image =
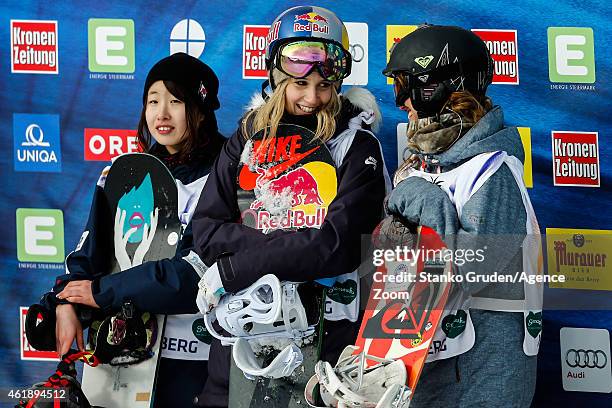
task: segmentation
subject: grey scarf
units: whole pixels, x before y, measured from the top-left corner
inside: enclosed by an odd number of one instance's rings
[[[435,117],[430,117],[410,122],[407,133],[408,141],[408,147],[412,150],[427,154],[436,154],[445,151],[449,148],[474,125],[465,118],[452,111],[449,113],[445,113]]]

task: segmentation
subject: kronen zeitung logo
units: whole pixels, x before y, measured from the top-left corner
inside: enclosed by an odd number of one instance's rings
[[[491,55],[493,62],[494,74],[492,84],[508,84],[515,85],[519,84],[518,62],[517,43],[517,34],[516,30],[478,29],[472,29],[473,32],[481,38],[486,45]]]
[[[600,184],[600,175],[598,145],[598,132],[576,132],[552,131],[553,169],[554,185],[575,186],[583,186],[598,187]]]
[[[57,21],[21,20],[10,20],[11,36],[11,72],[16,73],[58,74],[58,69]]]
[[[267,71],[265,63],[265,58],[266,38],[269,31],[269,26],[259,25],[244,25],[243,30],[243,79],[252,79],[267,78]]]

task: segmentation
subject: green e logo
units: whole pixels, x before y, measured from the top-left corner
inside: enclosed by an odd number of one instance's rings
[[[17,248],[17,256],[19,261],[24,262],[37,262],[60,263],[64,263],[64,235],[63,214],[61,210],[53,209],[40,209],[18,208],[16,212]]]
[[[548,38],[549,76],[550,82],[585,83],[595,83],[595,75],[594,40],[592,28],[564,27],[549,27],[547,31]]]
[[[89,68],[90,72],[131,73],[135,72],[134,22],[130,19],[92,19],[88,20],[88,54]]]

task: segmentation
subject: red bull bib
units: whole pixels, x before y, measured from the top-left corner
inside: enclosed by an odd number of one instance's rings
[[[296,125],[280,124],[275,137],[264,140],[264,131],[257,132],[246,143],[241,157],[238,175],[238,203],[241,213],[241,222],[265,233],[278,229],[293,230],[300,228],[320,228],[327,213],[328,207],[337,194],[337,178],[333,160],[325,144],[315,140],[313,131]]]

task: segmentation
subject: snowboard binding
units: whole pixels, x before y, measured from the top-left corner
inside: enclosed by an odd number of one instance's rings
[[[327,361],[319,361],[315,367],[315,375],[308,381],[304,393],[305,398],[309,406],[316,408],[337,407],[376,408],[408,408],[412,391],[406,386],[407,374],[406,368],[401,360],[386,359],[368,355],[362,352],[357,354],[353,354],[358,348],[354,346],[347,346],[340,355],[337,363],[334,368]],[[372,361],[376,363],[368,366],[366,361]]]
[[[234,294],[224,295],[215,309],[204,317],[205,325],[213,337],[233,346],[232,355],[235,363],[243,372],[247,378],[263,377],[276,379],[290,376],[304,361],[300,346],[312,343],[319,318],[320,303],[317,296],[312,294],[314,284],[300,284],[292,282],[280,282],[275,275],[270,274],[262,277],[249,287]],[[225,336],[217,332],[213,325],[215,319],[230,336]],[[258,356],[269,362],[264,368],[257,360]],[[302,298],[311,303],[303,303]]]
[[[29,399],[20,400],[14,408],[52,408],[56,407],[77,408],[102,408],[91,405],[81,389],[81,385],[77,380],[77,372],[75,366],[76,360],[81,360],[86,364],[94,367],[98,365],[99,361],[91,352],[79,352],[74,350],[70,350],[59,363],[55,372],[45,381],[34,384],[30,389],[34,396]]]
[[[106,317],[103,321],[94,321],[89,329],[88,340],[88,348],[94,349],[94,354],[101,363],[113,366],[121,366],[135,364],[153,357],[152,347],[157,338],[158,330],[156,317],[148,313],[139,312],[129,300],[123,306],[121,311],[115,315]]]

